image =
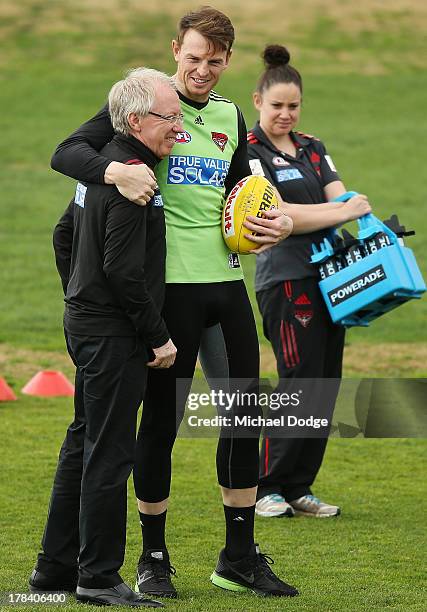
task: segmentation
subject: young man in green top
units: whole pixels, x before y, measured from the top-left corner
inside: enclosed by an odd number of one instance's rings
[[[139,435],[134,479],[143,534],[143,551],[138,566],[137,585],[140,592],[176,598],[176,591],[170,579],[171,568],[165,540],[165,526],[171,475],[171,452],[185,408],[185,392],[177,399],[177,381],[193,377],[202,332],[208,327],[220,323],[227,350],[230,388],[244,393],[256,389],[259,372],[259,350],[254,318],[244,284],[238,256],[228,251],[221,237],[220,220],[224,197],[239,179],[250,174],[246,144],[246,127],[240,110],[231,102],[212,91],[229,62],[235,31],[229,19],[216,9],[205,7],[198,11],[184,16],[180,21],[177,39],[173,41],[173,52],[177,65],[175,80],[184,116],[184,129],[178,136],[172,154],[157,167],[156,174],[165,208],[167,231],[166,295],[163,316],[178,351],[175,365],[167,371],[152,369],[149,374]],[[219,438],[217,453],[217,471],[223,499],[226,524],[226,545],[220,554],[217,567],[211,578],[215,585],[234,591],[251,591],[261,595],[292,596],[299,592],[275,576],[254,541],[253,531],[259,460],[257,435],[244,436],[238,431]],[[130,199],[144,201],[153,194],[154,184],[143,169],[111,162],[95,153],[113,136],[108,114],[104,109],[59,146],[52,162],[53,167],[80,180],[113,183]],[[272,211],[257,225],[259,250],[268,248],[290,233],[293,223],[279,211]],[[246,404],[235,409],[237,415],[251,414],[254,408]],[[137,173],[142,174],[145,184],[142,188],[134,178]],[[158,123],[174,119],[158,115]]]

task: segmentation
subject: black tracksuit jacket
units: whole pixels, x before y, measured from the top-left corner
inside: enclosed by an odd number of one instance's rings
[[[166,247],[164,212],[160,194],[156,194],[146,206],[138,206],[123,197],[113,185],[78,183],[74,197],[54,230],[54,247],[58,271],[61,277],[65,295],[64,327],[68,333],[78,335],[101,336],[129,336],[138,335],[145,344],[153,348],[159,347],[168,341],[170,335],[160,314],[164,296]],[[148,148],[132,136],[116,135],[102,150],[102,154],[106,159],[133,164],[146,163],[151,169],[160,161]]]

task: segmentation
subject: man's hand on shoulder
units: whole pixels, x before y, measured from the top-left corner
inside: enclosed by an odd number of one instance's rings
[[[257,233],[257,235],[245,234],[245,237],[261,245],[257,248],[254,248],[250,253],[258,254],[284,240],[292,233],[293,225],[292,219],[279,209],[272,209],[264,212],[264,218],[260,218],[249,215],[243,225],[248,229]]]
[[[128,165],[117,162],[111,162],[105,172],[104,179],[106,184],[115,184],[119,192],[127,199],[139,205],[145,206],[150,201],[154,194],[154,191],[157,186],[156,179],[153,171],[146,164]]]
[[[158,369],[162,368],[162,369],[171,367],[174,363],[177,351],[175,346],[171,340],[167,340],[169,341],[162,346],[157,348],[153,348],[155,359],[151,362],[146,363],[149,367]]]

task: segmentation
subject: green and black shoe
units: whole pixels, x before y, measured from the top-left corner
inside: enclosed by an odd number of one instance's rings
[[[211,576],[211,581],[214,585],[227,590],[238,592],[252,592],[257,595],[262,596],[291,597],[299,594],[298,590],[294,587],[280,580],[274,573],[270,567],[274,562],[269,556],[260,553],[258,545],[255,544],[248,556],[236,561],[230,561],[226,556],[224,548],[220,553],[216,569]]]

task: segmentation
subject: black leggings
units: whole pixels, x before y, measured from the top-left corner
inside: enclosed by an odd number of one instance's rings
[[[341,326],[333,324],[321,295],[316,277],[283,282],[257,293],[257,300],[263,319],[264,333],[272,345],[276,357],[280,388],[281,380],[306,379],[329,380],[319,395],[323,413],[332,415],[339,388],[339,381],[341,377],[345,330]],[[320,468],[326,448],[328,438],[276,438],[265,433],[261,450],[261,468],[258,494],[259,498],[272,493],[280,493],[289,501],[311,493],[311,486],[315,479]]]
[[[166,370],[149,370],[142,417],[138,436],[134,480],[136,496],[142,501],[154,503],[164,500],[169,496],[171,475],[171,454],[177,431],[177,426],[183,418],[186,398],[181,393],[177,399],[176,386],[177,379],[193,379],[201,337],[205,328],[220,323],[227,352],[230,392],[236,384],[241,392],[253,392],[257,388],[259,373],[259,346],[253,313],[243,280],[217,283],[195,284],[167,284],[163,315],[172,339],[177,347],[177,357],[173,367]],[[259,445],[257,436],[230,435],[229,430],[226,436],[220,435],[217,448],[216,463],[219,484],[227,488],[247,488],[256,486],[258,481]],[[257,408],[240,406],[239,414],[254,414]],[[246,389],[236,380],[245,379]]]

